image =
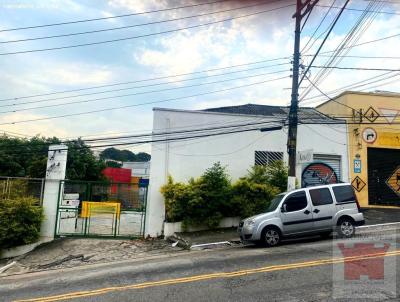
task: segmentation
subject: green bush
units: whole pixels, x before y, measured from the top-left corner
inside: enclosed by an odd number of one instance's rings
[[[232,204],[237,210],[236,215],[243,217],[249,217],[261,213],[265,212],[274,196],[278,194],[279,190],[269,184],[263,184],[257,183],[245,177],[238,180],[233,186],[232,192],[233,190]]]
[[[0,249],[8,248],[33,243],[39,239],[40,233],[40,226],[43,219],[43,215],[42,208],[35,205],[37,201],[32,198],[20,198],[15,200],[6,199],[4,200],[0,200]]]
[[[269,166],[254,166],[245,177],[240,179],[232,185],[225,168],[219,163],[215,163],[211,168],[207,169],[203,175],[196,179],[192,179],[187,183],[175,182],[169,176],[167,184],[160,188],[165,200],[166,218],[166,222],[175,222],[182,221],[184,227],[205,224],[211,228],[216,228],[223,217],[231,217],[235,216],[246,217],[261,213],[266,209],[274,196],[286,189],[287,175],[287,171],[282,162],[276,162]]]
[[[184,226],[205,224],[211,228],[215,228],[224,216],[228,216],[231,209],[230,201],[231,197],[231,184],[225,169],[220,163],[216,163],[211,168],[207,169],[203,175],[197,179],[191,179],[187,184],[179,183],[174,183],[172,177],[169,176],[168,183],[161,188],[161,192],[165,198],[166,216],[166,220],[169,222],[183,221]]]
[[[250,181],[261,184],[269,184],[279,189],[279,193],[287,191],[287,185],[288,171],[286,166],[285,166],[283,161],[275,161],[270,164],[265,166],[261,166],[257,165],[252,167],[247,176]]]

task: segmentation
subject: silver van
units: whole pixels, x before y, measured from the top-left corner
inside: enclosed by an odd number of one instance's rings
[[[278,245],[283,237],[292,236],[300,236],[314,234],[319,234],[323,236],[329,236],[333,231],[337,231],[338,235],[342,237],[352,237],[355,233],[355,227],[365,224],[363,215],[360,211],[360,207],[352,186],[346,182],[342,184],[338,184],[317,186],[299,189],[277,195],[271,202],[269,206],[264,213],[242,220],[239,224],[238,231],[243,242],[256,242],[261,243],[267,246],[273,246]]]

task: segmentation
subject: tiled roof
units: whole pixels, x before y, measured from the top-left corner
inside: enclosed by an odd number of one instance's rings
[[[248,104],[244,105],[232,106],[223,107],[211,108],[203,110],[209,112],[215,112],[248,115],[257,115],[273,117],[278,117],[283,118],[288,116],[289,110],[290,108],[286,106],[276,106],[253,104]],[[339,120],[333,119],[325,115],[318,111],[314,108],[304,107],[300,107],[298,112],[299,122],[303,121],[312,122],[322,122],[326,123],[333,122],[345,122]]]

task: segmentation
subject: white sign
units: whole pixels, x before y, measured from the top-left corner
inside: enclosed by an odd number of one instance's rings
[[[63,194],[63,199],[66,200],[75,200],[79,199],[79,193],[66,193],[68,194]]]
[[[311,149],[309,150],[299,151],[297,155],[297,163],[301,164],[302,163],[309,163],[313,161],[313,150]]]
[[[69,200],[71,199],[65,200],[65,198],[62,202],[62,206],[78,207],[79,206],[80,200]]]
[[[377,134],[375,130],[372,128],[365,128],[363,131],[363,139],[366,143],[370,143],[371,144],[375,142],[377,138]]]

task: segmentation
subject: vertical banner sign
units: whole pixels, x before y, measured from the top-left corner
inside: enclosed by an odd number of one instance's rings
[[[361,160],[357,159],[355,159],[354,162],[354,173],[361,173]]]

